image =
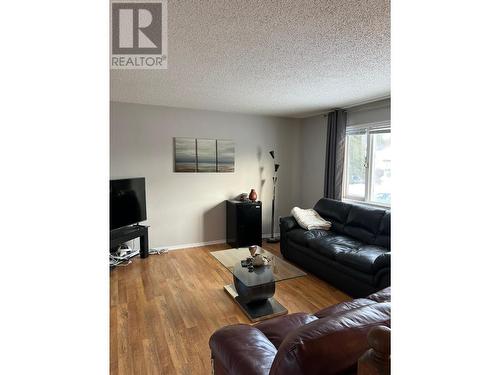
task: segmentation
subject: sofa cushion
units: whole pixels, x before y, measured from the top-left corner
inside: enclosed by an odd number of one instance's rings
[[[288,259],[304,268],[305,271],[309,270],[310,272],[318,274],[317,271],[320,267],[325,273],[334,274],[338,276],[342,275],[346,275],[359,281],[370,285],[373,283],[375,275],[360,271],[349,266],[343,264],[322,254],[315,249],[297,244],[289,240],[288,246],[292,250],[293,256],[286,259]],[[357,296],[366,295],[374,291],[371,291],[366,293]],[[307,259],[306,262],[303,260]]]
[[[315,204],[314,209],[319,215],[332,223],[332,231],[343,233],[343,229],[349,213],[351,205],[343,202],[327,198],[322,198]]]
[[[289,231],[295,228],[298,228],[299,226],[294,217],[292,216],[286,216],[288,217],[284,217],[280,218],[280,226],[283,230],[288,231]]]
[[[342,235],[335,235],[333,239],[332,238],[332,243],[345,246],[351,248],[358,248],[366,244],[353,238],[348,236]]]
[[[321,318],[329,316],[338,316],[349,311],[369,305],[377,303],[377,301],[366,298],[360,298],[352,301],[343,302],[335,305],[330,306],[319,311],[314,314],[316,317]]]
[[[344,252],[340,252],[335,255],[335,260],[340,263],[366,273],[374,274],[380,269],[386,267],[390,258],[387,255],[387,249],[381,247],[370,245],[366,245],[358,248],[359,249],[352,248]]]
[[[288,333],[296,329],[317,319],[317,316],[301,312],[278,317],[254,325],[254,327],[260,330],[273,344],[278,349],[281,343]],[[375,303],[375,302],[370,300],[370,302]]]
[[[340,244],[336,242],[336,236],[332,235],[328,235],[330,236],[325,236],[313,239],[309,241],[309,247],[318,253],[330,259],[335,260],[335,255],[340,252],[347,252],[352,249],[344,244]]]
[[[321,243],[318,247],[312,248],[315,250],[320,254],[332,260],[335,260],[337,254],[342,252],[346,252],[350,251],[350,248],[340,245],[333,243],[331,243],[327,245],[321,245]]]
[[[354,238],[368,244],[373,244],[379,231],[381,221],[386,212],[385,210],[378,209],[374,209],[367,207],[352,205],[348,215],[346,223],[344,227],[344,232]]]
[[[331,235],[331,232],[323,230],[314,230],[308,231],[302,228],[298,228],[292,230],[287,233],[287,237],[291,240],[296,243],[304,246],[308,246],[310,240],[313,240],[322,237],[326,236]]]

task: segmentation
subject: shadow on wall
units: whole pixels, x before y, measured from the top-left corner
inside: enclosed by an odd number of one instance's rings
[[[203,242],[213,241],[217,240],[221,240],[226,238],[226,202],[222,201],[213,207],[204,212],[203,217]]]
[[[226,202],[222,201],[203,213],[203,242],[221,240],[226,238]],[[257,156],[260,180],[260,188],[257,189],[258,199],[262,199],[264,188],[266,181],[264,177],[265,165],[265,161],[263,161],[263,152],[261,147],[257,147]],[[236,199],[236,197],[228,197],[228,199]]]
[[[266,180],[263,177],[264,171],[264,167],[262,161],[262,151],[261,147],[258,147],[257,152],[257,157],[259,165],[260,185],[259,194],[262,194],[265,183]]]

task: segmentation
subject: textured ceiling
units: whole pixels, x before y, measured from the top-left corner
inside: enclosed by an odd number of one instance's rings
[[[168,70],[111,70],[111,99],[115,101],[289,117],[301,117],[336,107],[346,106],[388,96],[390,92],[390,4],[388,0],[279,0],[168,0]]]

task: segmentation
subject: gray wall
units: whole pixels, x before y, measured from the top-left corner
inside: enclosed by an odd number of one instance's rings
[[[324,188],[324,172],[326,152],[327,117],[324,114],[303,119],[300,126],[301,142],[300,148],[301,152],[301,179],[300,204],[302,208],[310,208],[323,196]],[[347,111],[347,126],[375,122],[386,121],[390,120],[390,99],[384,100],[360,106],[349,108]]]
[[[148,224],[150,225],[150,247],[193,245],[225,239],[225,208],[224,201],[255,188],[263,205],[263,232],[267,235],[270,231],[270,211],[272,195],[272,160],[267,152],[275,148],[280,164],[275,231],[278,217],[288,215],[292,206],[312,207],[323,194],[325,153],[326,145],[326,115],[320,115],[300,120],[183,109],[111,102],[110,149],[111,178],[133,177],[141,176],[146,177],[147,187]],[[173,141],[174,137],[212,138],[234,139],[236,146],[235,172],[227,174],[209,173],[173,173]],[[348,109],[347,126],[371,122],[390,120],[390,99]]]
[[[263,200],[263,230],[265,234],[270,232],[270,212],[272,192],[272,160],[267,151],[274,149],[281,165],[276,217],[288,215],[292,207],[300,202],[300,155],[299,151],[300,120],[193,110],[112,102],[110,110],[111,119],[110,134],[110,152],[111,178],[134,177],[142,176],[146,178],[148,217],[147,224],[151,225],[150,232],[150,247],[188,245],[225,239],[225,200],[256,188],[259,200]],[[236,141],[235,173],[173,173],[173,141],[174,137],[222,138]]]
[[[323,196],[324,190],[324,180],[326,149],[326,141],[327,119],[325,115],[319,115],[301,120],[301,142],[300,149],[301,153],[300,204],[301,208],[311,208]]]

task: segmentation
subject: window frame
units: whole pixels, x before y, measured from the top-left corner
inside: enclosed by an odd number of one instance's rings
[[[343,176],[342,197],[343,201],[359,203],[377,207],[390,208],[392,204],[387,204],[371,201],[372,186],[373,150],[373,140],[371,136],[374,131],[389,130],[388,132],[391,133],[391,126],[390,121],[383,121],[379,122],[375,122],[352,125],[346,127]],[[360,198],[356,196],[349,196],[347,193],[348,185],[347,181],[348,163],[349,142],[346,141],[350,133],[353,133],[363,131],[366,138],[366,148],[365,163],[368,167],[365,167],[365,191],[364,198]]]

